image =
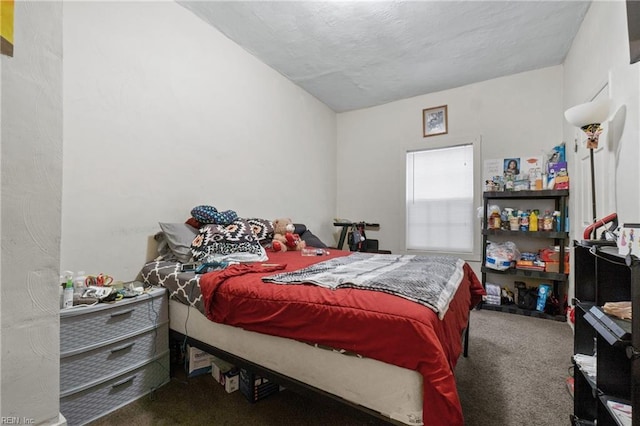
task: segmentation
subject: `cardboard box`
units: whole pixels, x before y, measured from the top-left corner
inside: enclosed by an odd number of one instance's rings
[[[208,374],[211,370],[211,363],[213,356],[202,350],[189,346],[187,346],[188,355],[186,368],[188,377],[192,377],[203,374]]]
[[[567,176],[557,176],[555,179],[555,185],[554,189],[558,190],[563,189],[569,189],[569,177]]]
[[[211,373],[215,380],[221,383],[223,375],[228,372],[234,369],[235,367],[234,365],[217,357],[213,356],[211,358]]]
[[[547,272],[551,272],[558,273],[559,271],[559,265],[560,263],[556,261],[550,261],[545,263],[545,271]],[[564,273],[567,274],[570,272],[570,267],[568,262],[565,262],[564,269]]]
[[[213,357],[211,364],[211,373],[213,378],[224,387],[227,393],[231,393],[239,389],[239,370],[234,365],[227,362],[216,357]]]
[[[545,270],[545,262],[538,260],[518,260],[516,263],[516,268],[519,269],[523,269],[543,271]]]
[[[561,176],[567,176],[568,174],[567,170],[568,172],[567,162],[565,161],[562,161],[553,163],[552,162],[548,163],[548,171],[549,175],[553,175],[554,177]]]
[[[273,382],[250,371],[245,369],[240,369],[240,380],[239,387],[241,392],[249,402],[253,403],[270,395],[280,391],[280,387],[277,383]]]
[[[226,392],[231,393],[239,390],[239,369],[235,369],[231,371],[223,374],[223,384]]]

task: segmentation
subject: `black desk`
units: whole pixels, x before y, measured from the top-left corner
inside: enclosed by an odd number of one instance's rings
[[[337,248],[338,249],[342,249],[349,229],[353,227],[358,228],[362,228],[362,232],[366,228],[378,228],[381,226],[377,223],[357,222],[348,222],[334,222],[333,225],[338,227],[342,227]],[[363,232],[363,236],[366,237]]]

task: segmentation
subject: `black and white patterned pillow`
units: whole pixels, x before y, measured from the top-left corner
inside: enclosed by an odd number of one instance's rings
[[[251,218],[246,220],[250,225],[254,234],[258,240],[261,244],[265,244],[269,242],[273,239],[274,231],[274,227],[272,221],[265,219],[255,218]]]
[[[199,233],[194,239],[191,245],[191,250],[196,261],[200,261],[211,255],[222,255],[224,256],[236,253],[246,253],[258,255],[262,255],[264,251],[258,239],[253,232],[251,224],[245,219],[237,219],[228,225],[208,224],[201,227]]]

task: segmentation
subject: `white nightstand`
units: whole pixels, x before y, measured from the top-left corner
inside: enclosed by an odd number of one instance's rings
[[[142,295],[112,303],[101,303],[88,307],[76,307],[60,311],[60,410],[70,425],[85,424],[121,407],[151,392],[170,380],[170,368],[168,334],[168,298],[165,288],[155,288]]]

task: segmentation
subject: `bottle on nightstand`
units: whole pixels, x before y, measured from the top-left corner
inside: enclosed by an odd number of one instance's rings
[[[73,307],[73,297],[74,293],[73,282],[73,278],[71,275],[67,275],[66,278],[66,283],[65,288],[63,294],[63,308],[69,308]]]
[[[73,285],[74,291],[74,295],[78,297],[82,296],[83,293],[86,288],[86,282],[85,284],[86,279],[85,272],[83,271],[78,271],[75,278],[74,279]]]

